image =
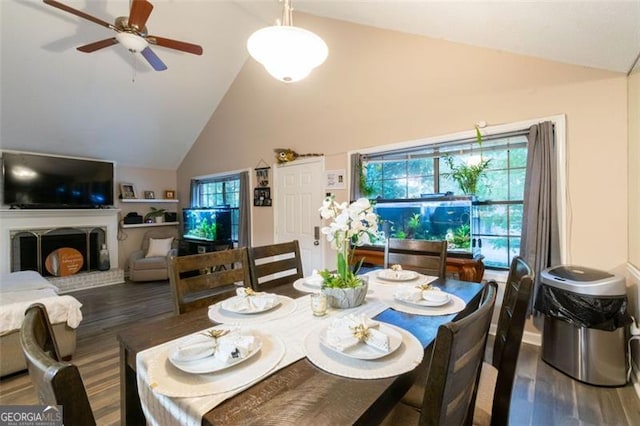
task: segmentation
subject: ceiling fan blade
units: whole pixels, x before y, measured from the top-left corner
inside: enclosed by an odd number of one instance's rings
[[[145,0],[133,0],[128,21],[129,26],[134,28],[139,31],[140,31],[144,28],[147,21],[153,8],[152,4]]]
[[[75,15],[100,25],[118,31],[112,24],[107,23],[107,22],[97,18],[78,10],[61,3],[54,0],[43,0],[44,3]]]
[[[153,51],[148,47],[147,47],[140,52],[142,55],[156,71],[162,71],[167,69],[167,67]]]
[[[178,50],[197,55],[202,55],[203,50],[201,46],[185,42],[170,39],[154,36],[147,36],[147,41],[152,44],[173,49]]]
[[[115,37],[103,40],[88,44],[83,46],[77,47],[77,50],[82,51],[80,52],[90,53],[98,50],[104,48],[114,45],[119,43]]]

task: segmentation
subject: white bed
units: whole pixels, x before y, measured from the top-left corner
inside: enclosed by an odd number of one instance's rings
[[[76,344],[75,331],[82,319],[81,306],[79,301],[71,296],[57,294],[58,288],[50,283],[35,271],[24,271],[0,275],[0,354],[0,377],[25,369],[26,365],[20,345],[19,334],[25,311],[32,303],[40,302],[46,306],[62,356],[69,357],[74,353]]]

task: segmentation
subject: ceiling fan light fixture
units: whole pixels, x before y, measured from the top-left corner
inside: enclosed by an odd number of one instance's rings
[[[253,33],[247,41],[247,47],[249,54],[265,68],[274,78],[287,83],[298,81],[308,76],[313,69],[323,63],[328,56],[328,48],[325,42],[316,34],[305,29],[291,25],[291,9],[288,0],[284,0],[283,25],[274,26],[263,28]]]
[[[140,52],[148,46],[148,42],[142,37],[132,33],[124,32],[120,32],[115,36],[119,43],[121,44],[131,52]]]

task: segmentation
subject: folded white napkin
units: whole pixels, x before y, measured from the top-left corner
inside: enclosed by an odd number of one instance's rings
[[[229,364],[234,363],[241,359],[245,358],[258,346],[258,339],[252,335],[244,335],[237,332],[233,332],[217,339],[217,346],[214,353],[214,358],[224,364]]]
[[[415,287],[403,287],[394,293],[394,297],[399,300],[403,301],[412,302],[418,302],[422,299],[422,295],[423,291],[419,288]]]
[[[229,333],[216,338],[200,335],[186,341],[177,346],[173,351],[170,356],[173,361],[180,362],[194,361],[212,356],[217,360],[223,364],[229,364],[234,363],[238,360],[247,357],[256,348],[259,343],[258,339],[254,336],[250,334],[243,334],[237,330],[231,330]]]
[[[379,271],[378,276],[383,279],[394,280],[411,280],[417,277],[417,273],[414,271],[405,270],[399,269],[400,270],[389,269],[386,269]]]
[[[319,288],[322,284],[324,280],[322,276],[320,275],[316,269],[314,269],[311,276],[306,278],[305,281],[308,285]]]
[[[275,306],[279,303],[277,295],[263,292],[253,292],[244,288],[240,288],[236,289],[236,297],[225,300],[223,307],[238,312],[250,312],[267,310]]]
[[[389,352],[389,336],[377,329],[379,323],[370,319],[364,314],[357,315],[351,314],[340,318],[335,318],[327,328],[325,342],[330,346],[336,350],[342,352],[362,342],[377,349],[385,352]]]
[[[415,303],[419,302],[423,300],[430,302],[438,303],[447,301],[449,298],[449,294],[440,290],[438,287],[432,287],[423,290],[419,287],[410,287],[408,288],[401,288],[394,293],[394,296],[397,300]]]
[[[177,346],[171,354],[171,359],[178,362],[193,361],[207,357],[213,354],[217,343],[212,338],[201,336],[201,338],[191,339]]]

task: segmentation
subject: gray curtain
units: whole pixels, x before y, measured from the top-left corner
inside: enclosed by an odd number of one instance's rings
[[[199,205],[199,184],[200,180],[192,179],[190,183],[190,207],[198,207]]]
[[[239,188],[239,209],[238,240],[238,247],[250,247],[250,234],[249,229],[250,225],[250,201],[249,173],[245,171],[239,174],[240,187]]]
[[[355,153],[351,155],[351,161],[350,184],[350,197],[351,201],[357,200],[362,197],[360,189],[361,170],[362,156],[360,153]]]
[[[528,138],[528,144],[527,165],[524,192],[522,234],[520,250],[520,255],[527,261],[534,271],[535,275],[533,294],[530,303],[530,312],[533,310],[540,286],[540,272],[548,267],[560,264],[560,252],[556,181],[557,175],[556,152],[556,142],[553,124],[548,121],[531,126]]]

